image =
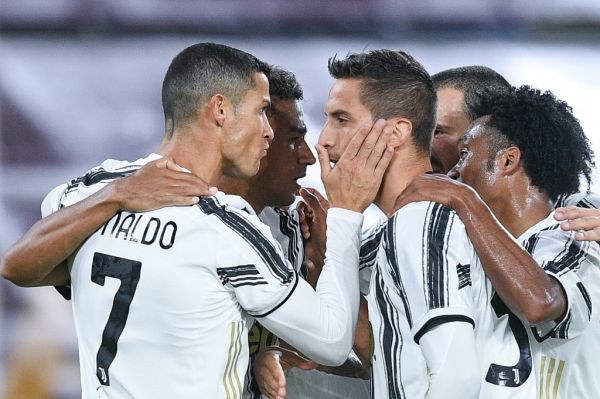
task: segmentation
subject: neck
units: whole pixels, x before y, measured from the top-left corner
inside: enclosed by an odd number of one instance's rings
[[[531,185],[527,179],[527,184],[518,184],[510,183],[503,189],[508,192],[503,193],[500,199],[490,201],[488,205],[500,222],[514,237],[518,237],[534,225],[547,217],[553,211],[554,207],[552,202],[547,195],[542,192],[536,187]]]
[[[431,165],[429,157],[418,153],[412,148],[398,148],[395,153],[384,176],[380,190],[374,202],[389,218],[395,211],[395,204],[397,199],[409,183],[418,175],[431,171]]]
[[[180,166],[187,169],[210,185],[218,187],[218,183],[222,175],[222,162],[220,145],[216,135],[208,129],[195,125],[177,128],[169,139],[163,140],[157,152],[159,154],[165,157],[170,157]]]
[[[246,200],[253,208],[257,215],[261,213],[267,205],[263,199],[260,196],[259,190],[251,190],[252,183],[252,179],[244,179],[223,175],[220,180],[217,186],[220,190],[228,194],[238,195]]]

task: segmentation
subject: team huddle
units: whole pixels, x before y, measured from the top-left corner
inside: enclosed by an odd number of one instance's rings
[[[241,50],[213,43],[198,43],[183,50],[171,62],[161,87],[166,133],[157,151],[133,162],[109,160],[50,192],[42,203],[42,217],[7,253],[2,263],[2,276],[21,286],[54,286],[72,305],[78,339],[82,398],[433,398],[600,398],[595,360],[600,355],[600,199],[589,191],[594,153],[570,107],[552,94],[528,86],[514,87],[492,69],[481,66],[458,67],[430,75],[418,61],[405,52],[384,49],[329,58],[328,69],[334,80],[325,107],[326,120],[316,147],[326,196],[296,183],[317,160],[305,140],[301,87],[292,72],[266,63]],[[373,204],[378,215],[367,227],[362,213]]]

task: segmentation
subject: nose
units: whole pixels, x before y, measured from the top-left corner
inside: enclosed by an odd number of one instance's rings
[[[268,121],[269,120],[265,118],[265,122],[263,126],[263,133],[264,137],[268,140],[269,143],[271,143],[274,137],[274,132]]]
[[[328,127],[328,122],[326,122],[321,131],[319,136],[318,143],[319,144],[326,148],[333,147],[335,143],[334,140],[334,135],[333,135]]]
[[[299,161],[301,165],[312,165],[316,163],[316,159],[307,143],[303,140],[300,146],[300,148]]]
[[[458,165],[455,165],[454,167],[450,169],[450,171],[446,175],[454,180],[459,180],[460,176],[459,170],[458,169]]]

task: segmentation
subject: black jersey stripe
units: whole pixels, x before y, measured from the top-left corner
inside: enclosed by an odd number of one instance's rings
[[[362,241],[359,254],[359,270],[369,267],[373,267],[374,264],[377,258],[379,247],[381,243],[381,238],[384,234],[386,223],[382,223],[381,225],[377,227],[375,231]]]
[[[400,360],[403,343],[403,337],[400,328],[398,318],[398,313],[394,308],[388,295],[380,271],[376,268],[374,277],[376,282],[375,287],[375,292],[377,307],[381,316],[382,324],[379,333],[379,343],[385,369],[385,376],[387,384],[388,399],[405,399],[405,395],[401,373]]]
[[[210,197],[208,198],[203,198],[199,201],[198,205],[203,212],[210,215],[214,215],[246,241],[250,244],[263,260],[275,277],[284,284],[289,284],[292,280],[294,276],[294,271],[287,266],[277,252],[269,240],[253,225],[241,216],[233,212],[226,210],[224,206],[219,206],[215,198]]]
[[[589,242],[583,242],[575,241],[572,234],[565,244],[565,249],[552,261],[546,262],[543,266],[544,270],[559,275],[561,275],[568,272],[577,270],[588,255]]]
[[[288,239],[288,259],[294,268],[296,267],[298,259],[299,254],[298,241],[298,236],[297,231],[299,230],[298,225],[295,221],[293,217],[286,211],[274,208],[275,211],[279,216],[280,221],[279,226],[281,233],[285,235]]]
[[[588,319],[592,318],[591,317],[592,311],[592,302],[589,294],[587,290],[582,282],[577,282],[576,285],[585,301],[587,307],[588,313]]]
[[[440,308],[448,306],[447,279],[447,241],[448,233],[451,228],[452,224],[451,216],[452,212],[449,208],[439,204],[434,204],[431,210],[431,216],[427,231],[426,243],[427,247],[427,270],[426,274],[428,307],[431,309]]]
[[[396,246],[396,225],[397,217],[395,214],[388,222],[385,231],[384,241],[386,254],[390,267],[390,274],[400,297],[402,301],[408,323],[411,328],[413,324],[411,311],[405,289],[400,275],[400,271],[398,261],[398,256]]]
[[[117,171],[106,171],[104,168],[94,169],[90,171],[84,175],[74,179],[67,185],[67,192],[80,185],[89,186],[96,184],[103,181],[109,181],[128,176],[132,174],[142,167],[139,165],[130,165],[127,170]]]

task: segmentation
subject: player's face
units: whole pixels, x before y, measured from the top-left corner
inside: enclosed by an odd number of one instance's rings
[[[360,91],[362,83],[357,79],[337,79],[330,90],[328,99],[325,106],[326,122],[320,134],[319,142],[327,151],[332,162],[336,162],[344,151],[354,133],[363,125],[372,125],[374,121],[371,112],[360,101]]]
[[[233,117],[227,123],[226,135],[223,139],[222,147],[224,163],[224,174],[236,177],[252,177],[259,171],[260,161],[266,155],[269,144],[273,138],[273,132],[267,119],[266,112],[270,102],[268,81],[265,75],[257,72],[254,77],[255,88],[248,90],[233,111]]]
[[[274,113],[268,118],[275,135],[267,155],[261,162],[260,170],[252,186],[260,186],[271,206],[288,206],[294,201],[294,194],[300,187],[296,181],[305,176],[307,166],[315,163],[315,158],[305,140],[306,128],[301,107],[299,101],[291,99],[283,100],[274,97],[272,98]]]
[[[432,143],[432,164],[437,166],[440,172],[447,173],[457,163],[459,158],[458,149],[458,139],[465,133],[471,122],[465,111],[464,95],[461,91],[451,88],[444,88],[437,91],[437,122]]]
[[[489,128],[486,124],[486,117],[475,120],[463,137],[459,140],[458,145],[460,157],[458,162],[450,171],[448,175],[472,187],[482,198],[488,205],[492,205],[497,195],[497,187],[498,175],[495,162],[488,162],[490,156],[488,136],[486,132]]]

